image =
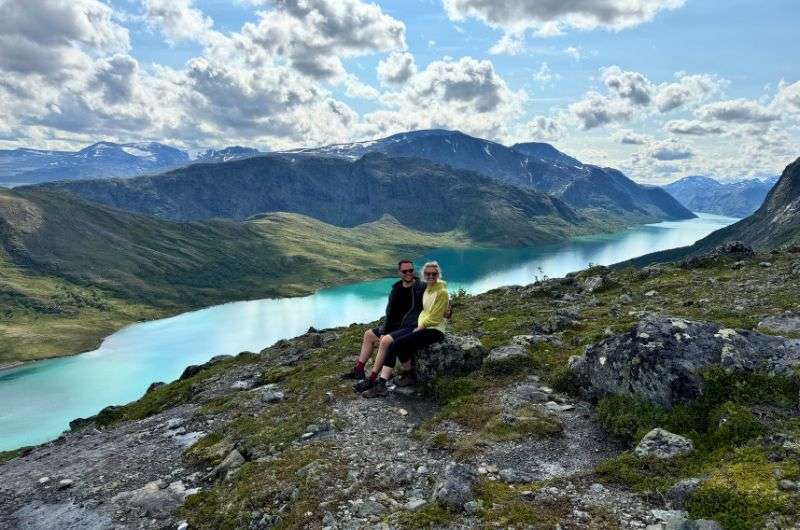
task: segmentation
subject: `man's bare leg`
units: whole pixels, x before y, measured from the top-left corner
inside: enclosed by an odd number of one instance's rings
[[[371,370],[370,379],[373,381],[377,379],[379,373],[383,367],[387,351],[394,339],[388,334],[381,337],[380,340],[376,357]]]
[[[365,373],[364,368],[366,363],[373,351],[375,346],[380,340],[378,336],[370,329],[364,332],[361,349],[356,365],[352,370],[341,375],[341,379],[353,379],[357,380],[365,378]]]

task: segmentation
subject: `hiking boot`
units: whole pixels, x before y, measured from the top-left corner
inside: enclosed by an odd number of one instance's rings
[[[340,375],[340,379],[345,380],[353,380],[358,381],[364,379],[366,374],[364,370],[357,371],[354,367],[353,369],[347,372]]]
[[[353,385],[354,392],[359,393],[363,392],[375,386],[376,382],[370,379],[362,379],[362,380]]]
[[[370,388],[366,390],[361,393],[362,397],[366,398],[370,398],[385,397],[388,393],[388,391],[385,383],[379,382],[381,383],[374,383]]]
[[[409,372],[402,375],[396,379],[395,383],[397,387],[405,387],[414,386],[417,382],[416,376],[413,372],[409,371]]]

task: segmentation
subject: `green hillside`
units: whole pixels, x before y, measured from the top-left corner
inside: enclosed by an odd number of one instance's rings
[[[247,222],[219,221],[184,223],[162,220],[89,203],[65,194],[36,190],[14,191],[0,189],[0,363],[69,354],[92,348],[100,339],[126,324],[233,300],[305,294],[323,286],[389,275],[398,256],[417,255],[429,248],[464,245],[469,240],[457,232],[432,235],[405,228],[390,217],[351,228],[336,227],[296,214],[274,213]]]

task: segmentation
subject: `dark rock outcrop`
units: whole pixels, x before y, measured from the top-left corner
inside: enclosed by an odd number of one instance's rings
[[[570,358],[570,369],[579,382],[586,396],[594,399],[607,395],[621,395],[640,396],[655,404],[667,407],[700,396],[703,391],[702,371],[716,366],[726,370],[748,372],[761,371],[773,374],[790,375],[800,364],[800,340],[771,336],[748,330],[735,330],[710,322],[702,322],[661,315],[647,315],[629,332],[618,334],[588,347],[584,355]]]
[[[439,375],[462,375],[476,370],[481,367],[484,358],[488,352],[477,338],[470,336],[463,336],[451,334],[447,334],[444,340],[428,347],[414,356],[414,367],[418,381],[424,382],[430,381]]]

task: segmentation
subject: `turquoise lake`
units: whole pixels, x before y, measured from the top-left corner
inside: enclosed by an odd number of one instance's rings
[[[74,356],[37,362],[0,372],[0,451],[41,443],[57,437],[73,418],[93,415],[107,405],[125,403],[140,397],[151,382],[175,380],[187,365],[203,363],[215,355],[260,350],[278,340],[303,334],[310,326],[325,328],[375,320],[382,313],[388,288],[394,280],[389,278],[322,290],[310,296],[228,303],[160,320],[131,325],[106,338],[97,350]],[[697,219],[640,226],[616,233],[584,237],[553,245],[520,249],[440,249],[420,259],[438,259],[451,291],[462,287],[474,294],[504,285],[527,284],[544,275],[556,277],[584,268],[590,263],[607,265],[656,251],[688,245],[737,219],[701,213]]]

